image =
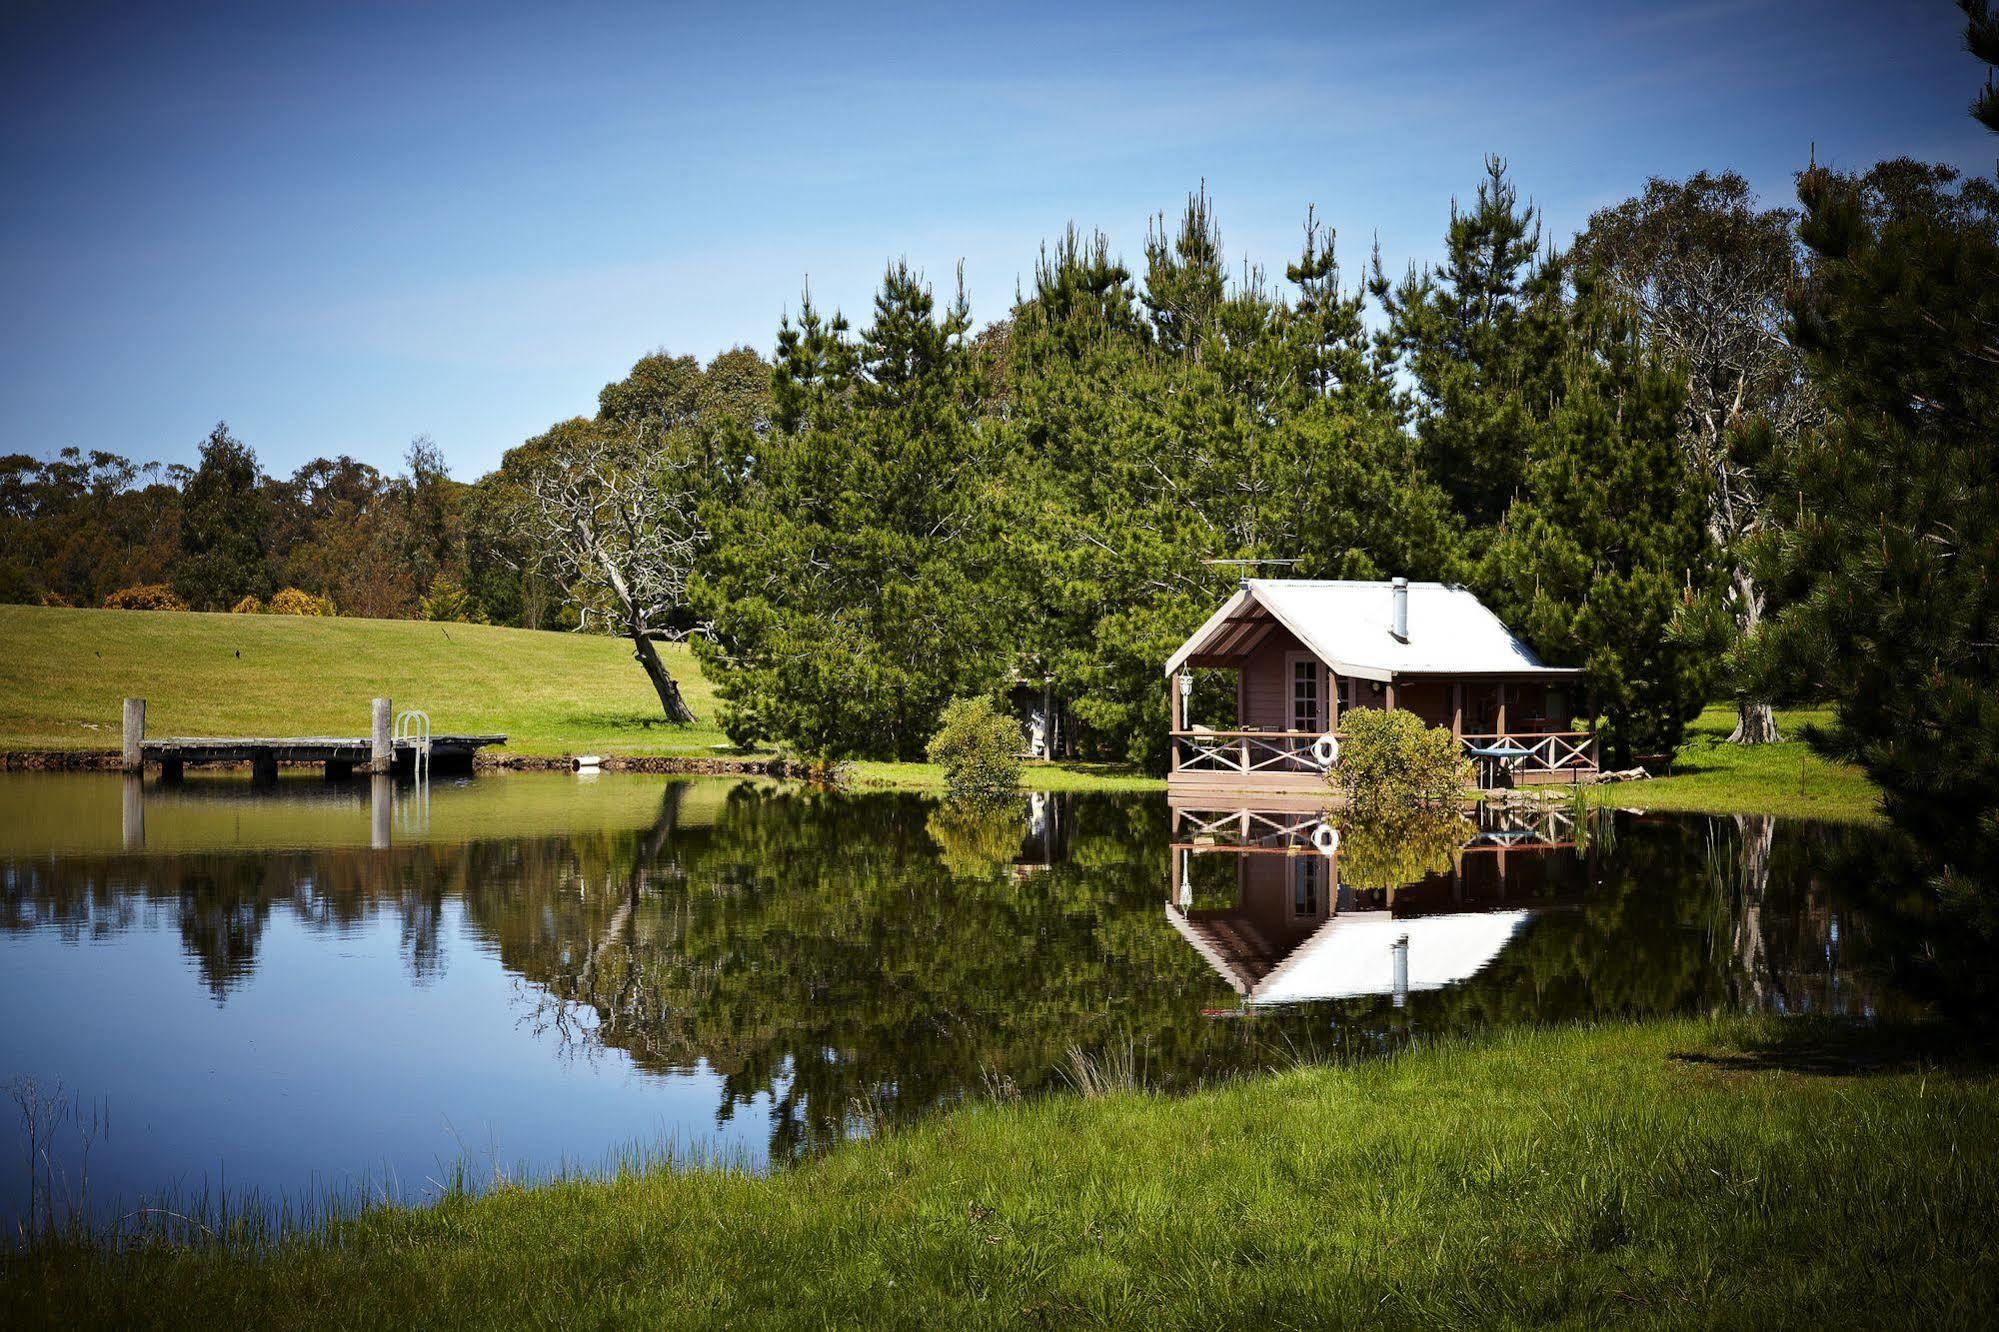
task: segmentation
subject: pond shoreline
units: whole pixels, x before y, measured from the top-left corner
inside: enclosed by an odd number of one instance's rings
[[[1567,802],[1580,790],[1592,804],[1610,807],[1721,815],[1768,815],[1849,823],[1879,823],[1878,793],[1863,777],[1822,773],[1831,766],[1813,758],[1816,789],[1791,789],[1756,767],[1769,767],[1763,755],[1717,754],[1716,746],[1691,744],[1683,749],[1679,772],[1638,780],[1527,789],[1486,795],[1531,803]],[[677,755],[604,753],[596,756],[599,771],[663,775],[736,776],[811,782],[830,781],[825,766],[774,755]],[[1097,791],[1149,794],[1165,793],[1167,781],[1117,764],[1037,763],[1025,766],[1018,790],[1022,793]],[[932,764],[864,761],[851,764],[831,783],[855,788],[942,794],[946,790],[941,770]],[[0,772],[122,772],[121,754],[112,749],[0,749]],[[577,770],[576,756],[480,752],[475,772],[567,772]],[[249,770],[249,763],[213,764],[215,771]],[[280,765],[309,771],[319,765]]]
[[[809,764],[773,756],[709,757],[650,755],[603,755],[596,760],[601,770],[676,775],[734,775],[799,778],[809,776]],[[123,772],[124,768],[121,753],[114,749],[0,751],[0,771],[32,772],[37,771]],[[573,771],[577,766],[577,755],[554,756],[480,752],[473,761],[475,770],[524,771]],[[246,760],[204,765],[214,771],[249,770],[253,765]],[[321,763],[279,761],[279,769],[317,770]]]

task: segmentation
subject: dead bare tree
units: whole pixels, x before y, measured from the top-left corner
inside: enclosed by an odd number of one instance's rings
[[[696,719],[654,646],[654,637],[669,631],[674,615],[682,609],[695,558],[705,540],[688,476],[694,463],[676,458],[643,431],[580,421],[550,433],[551,447],[526,476],[527,510],[550,566],[570,600],[579,607],[612,607],[669,720],[683,724]]]
[[[1759,484],[1760,440],[1791,438],[1809,425],[1817,410],[1799,355],[1785,334],[1785,297],[1799,275],[1792,212],[1759,209],[1742,176],[1698,174],[1681,183],[1653,178],[1642,195],[1594,214],[1576,246],[1575,257],[1635,303],[1645,339],[1658,353],[1683,368],[1688,390],[1679,433],[1691,463],[1707,483],[1707,530],[1726,572],[1737,643],[1751,639],[1763,620],[1766,599],[1749,562],[1752,546],[1766,528],[1766,497]],[[1769,703],[1743,694],[1738,699],[1738,721],[1730,741],[1754,745],[1780,739]]]

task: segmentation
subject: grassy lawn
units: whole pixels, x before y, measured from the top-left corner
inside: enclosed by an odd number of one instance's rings
[[[514,753],[711,754],[725,739],[713,725],[714,695],[684,646],[662,644],[662,655],[702,721],[684,728],[666,724],[650,686],[625,645],[607,637],[427,622],[0,607],[0,749],[115,749],[119,742],[119,699],[129,695],[148,699],[148,732],[154,735],[366,735],[371,697],[387,694],[400,706],[425,709],[441,732],[505,732]]]
[[[1631,784],[1615,784],[1599,788],[1593,793],[1605,804],[1659,810],[1724,813],[1748,812],[1855,822],[1879,819],[1878,789],[1855,767],[1822,759],[1797,737],[1805,722],[1831,723],[1830,710],[1779,710],[1779,729],[1787,739],[1775,745],[1746,747],[1725,743],[1736,721],[1732,704],[1708,707],[1690,728],[1688,737],[1677,753],[1670,776]]]
[[[715,722],[716,694],[687,647],[661,644],[661,654],[699,720],[688,727],[664,722],[650,686],[622,641],[591,635],[424,622],[0,607],[0,750],[116,750],[122,697],[147,698],[149,735],[365,735],[371,699],[381,693],[429,713],[437,731],[507,733],[505,752],[533,756],[587,753],[711,757],[733,753]],[[1161,790],[1164,782],[1109,765],[1032,764],[1024,783],[1037,790]],[[858,784],[941,791],[943,774],[933,765],[872,762],[855,765]]]
[[[423,1210],[385,1210],[249,1257],[209,1248],[111,1256],[71,1249],[0,1260],[0,1299],[22,1323],[57,1325],[1126,1326],[1456,1326],[1637,1320],[1664,1325],[1989,1325],[1999,1305],[1998,1090],[1987,1071],[1926,1067],[1918,1034],[1742,1019],[1511,1033],[1344,1067],[1306,1069],[1177,1099],[1134,1091],[960,1107],[910,1130],[765,1177],[712,1168],[635,1170],[613,1180],[516,1187]]]

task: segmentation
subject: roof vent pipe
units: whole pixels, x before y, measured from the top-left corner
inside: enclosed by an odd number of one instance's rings
[[[1408,613],[1408,580],[1403,577],[1397,577],[1392,580],[1393,610],[1393,635],[1399,641],[1405,643],[1409,642]]]

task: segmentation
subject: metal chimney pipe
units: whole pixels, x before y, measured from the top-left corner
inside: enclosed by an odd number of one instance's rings
[[[1393,598],[1393,634],[1399,640],[1405,643],[1409,640],[1408,611],[1408,580],[1404,577],[1397,577],[1392,580]]]

